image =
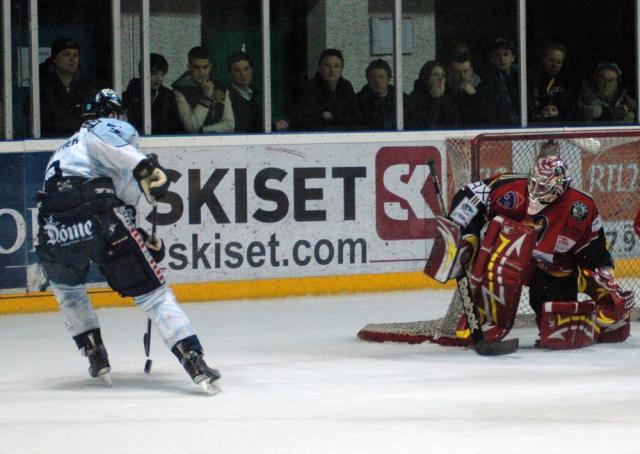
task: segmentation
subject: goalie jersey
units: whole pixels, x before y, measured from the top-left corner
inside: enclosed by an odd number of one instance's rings
[[[463,232],[479,235],[482,228],[489,219],[499,215],[532,227],[537,233],[536,245],[532,256],[540,268],[548,273],[559,277],[566,276],[574,272],[577,266],[593,269],[602,266],[613,266],[613,261],[607,249],[602,221],[592,197],[576,189],[569,187],[564,194],[535,215],[528,215],[527,210],[529,201],[526,175],[502,174],[489,179],[470,183],[457,193],[453,200],[450,218],[463,227]]]
[[[68,177],[77,177],[88,179],[99,177],[109,177],[113,181],[117,197],[125,203],[135,205],[141,194],[139,187],[133,175],[133,169],[146,157],[138,148],[138,135],[134,127],[126,122],[117,119],[103,118],[85,122],[80,130],[59,147],[50,159],[47,168],[44,185],[44,189],[49,192],[58,179]]]

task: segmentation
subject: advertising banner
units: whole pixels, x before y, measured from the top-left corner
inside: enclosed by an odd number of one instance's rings
[[[443,167],[444,142],[434,141],[415,143],[346,143],[262,145],[199,147],[145,147],[144,152],[158,155],[172,182],[169,195],[158,204],[157,233],[165,242],[167,253],[162,265],[170,282],[180,283],[416,271],[422,269],[434,233],[433,216],[440,210],[432,189],[428,161],[434,161],[439,173]],[[0,191],[0,291],[37,291],[43,283],[33,247],[37,213],[35,199],[50,152],[0,154],[0,177],[7,182]],[[142,198],[137,206],[140,226],[150,229],[151,208]]]

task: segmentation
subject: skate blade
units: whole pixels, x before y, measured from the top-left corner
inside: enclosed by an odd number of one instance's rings
[[[105,386],[111,388],[112,386],[112,381],[111,376],[109,372],[106,373],[97,377],[98,380]]]
[[[221,392],[221,390],[218,385],[214,382],[211,382],[206,380],[199,383],[199,385],[209,396],[215,395]]]

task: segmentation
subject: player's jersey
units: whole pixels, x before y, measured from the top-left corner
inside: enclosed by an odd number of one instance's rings
[[[611,259],[605,245],[601,219],[593,200],[589,195],[570,187],[562,196],[534,216],[527,214],[528,200],[527,178],[521,175],[503,174],[490,179],[470,183],[463,189],[465,197],[459,198],[451,212],[450,218],[465,228],[481,216],[482,222],[475,225],[481,225],[498,214],[530,226],[537,232],[537,241],[533,256],[541,268],[552,274],[564,275],[571,272],[584,261],[591,267],[595,264],[608,265]]]
[[[115,119],[102,118],[85,122],[79,131],[58,148],[49,161],[45,177],[45,188],[49,179],[65,177],[80,177],[89,179],[97,177],[109,177],[113,182],[117,197],[127,204],[136,204],[141,194],[139,187],[133,176],[133,169],[146,157],[138,148],[138,135],[134,127],[126,122]]]

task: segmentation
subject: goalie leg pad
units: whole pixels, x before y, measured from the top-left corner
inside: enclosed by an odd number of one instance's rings
[[[599,329],[595,322],[596,304],[592,301],[572,302],[554,302],[544,302],[540,326],[540,347],[550,349],[574,349],[587,347],[593,345],[596,341]]]
[[[493,340],[498,340],[508,334],[514,323],[523,283],[529,271],[530,263],[535,243],[535,234],[533,230],[523,225],[500,216],[496,217],[490,221],[477,258],[474,264],[471,280],[474,290],[474,299],[481,317],[488,326],[483,326],[483,331]],[[500,328],[493,329],[492,325]]]

